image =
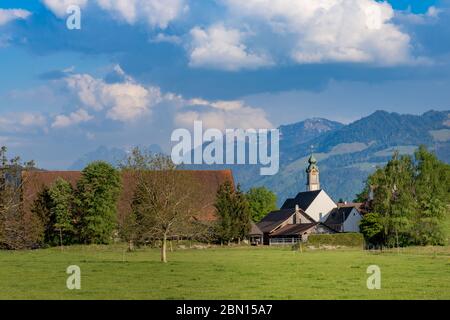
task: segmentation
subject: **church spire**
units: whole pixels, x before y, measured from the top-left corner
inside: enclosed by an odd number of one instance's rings
[[[308,161],[309,165],[307,169],[306,168],[307,178],[307,191],[313,191],[320,190],[319,169],[317,165],[317,161],[312,152],[311,155]]]

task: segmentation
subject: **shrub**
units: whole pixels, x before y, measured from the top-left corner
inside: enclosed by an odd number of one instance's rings
[[[358,233],[341,233],[337,234],[313,234],[308,237],[308,244],[316,246],[324,245],[337,246],[360,247],[364,246],[364,238],[362,234]]]

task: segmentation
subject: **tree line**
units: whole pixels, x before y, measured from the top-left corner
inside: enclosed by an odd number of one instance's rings
[[[228,181],[219,187],[214,205],[218,220],[213,222],[200,221],[197,216],[203,195],[199,183],[188,171],[179,170],[167,156],[148,152],[135,148],[127,158],[116,167],[101,161],[90,163],[81,173],[81,178],[73,185],[60,177],[52,185],[41,190],[33,204],[30,215],[22,209],[21,189],[24,182],[20,175],[22,170],[36,170],[33,163],[22,163],[19,158],[7,159],[5,147],[0,155],[3,159],[0,169],[2,173],[0,183],[0,247],[6,249],[18,249],[79,244],[108,244],[114,241],[127,241],[129,250],[133,250],[136,245],[152,245],[157,243],[161,248],[161,261],[167,261],[167,242],[172,239],[190,239],[206,242],[224,243],[239,242],[247,237],[252,219],[258,222],[261,218],[261,211],[273,210],[276,206],[276,196],[265,188],[255,188],[246,193]],[[135,183],[132,200],[130,204],[131,212],[119,221],[117,205],[122,186],[122,172],[132,176]]]
[[[383,167],[376,170],[367,180],[365,188],[355,201],[368,203],[369,213],[365,215],[360,224],[360,229],[368,243],[373,245],[394,247],[416,245],[447,245],[447,236],[445,228],[445,220],[449,219],[450,197],[450,165],[439,161],[437,157],[422,145],[413,156],[395,153],[390,161]]]

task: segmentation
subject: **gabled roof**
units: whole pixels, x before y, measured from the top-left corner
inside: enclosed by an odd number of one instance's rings
[[[308,208],[316,198],[322,191],[323,190],[315,190],[317,191],[312,191],[302,192],[298,193],[296,197],[294,198],[290,198],[286,200],[281,209],[290,209],[295,208],[296,204],[297,205],[305,212]]]
[[[317,223],[309,223],[307,224],[299,224],[287,225],[274,232],[269,235],[271,236],[295,236],[307,231],[312,228],[319,224]]]
[[[347,202],[343,203],[337,203],[338,207],[353,207],[357,209],[361,214],[365,214],[367,211],[367,203],[348,202]]]
[[[294,214],[295,214],[295,209],[287,209],[283,210],[279,210],[270,212],[267,216],[260,221],[257,225],[260,230],[265,233],[270,232],[280,225],[288,219]]]
[[[249,233],[250,236],[255,235],[261,235],[262,237],[263,233],[257,225],[253,222],[251,222],[251,229]]]
[[[353,209],[358,210],[354,207],[340,207],[332,210],[327,218],[327,219],[324,224],[331,225],[336,225],[343,224],[347,219]]]

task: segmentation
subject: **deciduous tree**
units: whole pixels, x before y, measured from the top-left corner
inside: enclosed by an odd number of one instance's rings
[[[80,224],[80,240],[84,243],[107,244],[111,242],[113,237],[113,233],[117,226],[117,203],[121,188],[121,181],[119,171],[107,163],[99,161],[89,164],[82,172],[82,176],[78,183],[75,198],[75,202],[77,213]]]
[[[268,214],[268,213],[277,209],[277,198],[275,194],[271,191],[265,187],[259,187],[255,188],[251,188],[246,194],[246,197],[249,203],[251,214],[252,219],[254,222],[258,222]]]

